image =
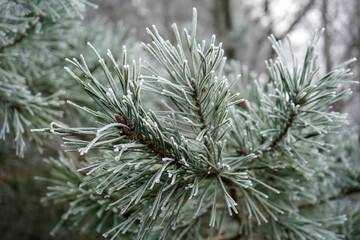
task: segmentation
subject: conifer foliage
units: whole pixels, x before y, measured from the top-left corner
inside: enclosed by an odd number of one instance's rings
[[[44,127],[55,119],[64,121],[63,116],[64,111],[72,111],[64,107],[64,99],[71,99],[75,101],[85,101],[81,98],[86,94],[76,93],[80,88],[74,88],[74,83],[63,69],[65,65],[64,58],[78,56],[80,52],[85,54],[89,51],[84,45],[88,40],[101,49],[113,48],[130,40],[131,35],[123,25],[116,25],[116,33],[109,29],[103,30],[98,26],[107,26],[103,19],[94,18],[85,25],[82,21],[87,6],[95,7],[86,0],[64,0],[60,1],[54,0],[24,0],[18,1],[6,0],[0,2],[0,98],[1,108],[0,139],[7,145],[13,145],[16,149],[16,154],[23,157],[27,146],[32,142],[28,140],[34,139],[38,147],[42,147],[42,140],[37,134],[33,134],[29,129]],[[89,60],[92,71],[96,74],[97,57]],[[72,123],[85,120],[80,117],[76,119],[71,119]],[[129,44],[129,48],[133,50],[133,44]]]
[[[314,48],[321,34],[317,32],[309,44],[304,58],[301,62],[289,51],[273,37],[269,38],[279,58],[267,62],[269,82],[265,89],[258,80],[248,81],[250,88],[243,86],[241,76],[228,72],[222,44],[213,36],[209,42],[197,40],[197,12],[194,8],[192,28],[179,33],[176,23],[172,25],[176,41],[172,43],[161,36],[155,26],[146,30],[152,43],[142,45],[149,57],[148,61],[128,57],[127,48],[117,51],[98,52],[92,44],[88,43],[93,56],[82,55],[78,58],[67,59],[68,66],[64,68],[90,98],[88,106],[68,100],[68,104],[85,112],[93,122],[83,126],[69,126],[55,119],[59,117],[53,109],[52,99],[58,97],[57,92],[44,99],[28,91],[20,96],[34,104],[11,103],[9,98],[0,100],[5,103],[2,114],[14,124],[3,123],[4,134],[11,128],[15,134],[21,133],[27,115],[39,121],[52,120],[49,128],[35,129],[31,132],[46,132],[61,136],[68,151],[74,151],[85,157],[80,169],[62,154],[58,159],[49,158],[45,161],[52,167],[53,177],[45,180],[50,184],[45,200],[53,200],[68,207],[53,233],[68,219],[85,231],[96,231],[111,239],[339,239],[357,237],[356,227],[359,223],[359,211],[348,196],[360,191],[360,174],[356,167],[358,163],[356,139],[347,131],[345,115],[331,111],[332,104],[350,93],[349,89],[341,90],[351,73],[347,66],[352,60],[321,76]],[[31,15],[33,24],[23,29],[25,35],[41,21],[43,9]],[[162,98],[162,108],[148,109],[148,100]],[[15,34],[13,40],[2,45],[1,51],[21,40],[22,34]],[[1,82],[5,92],[11,78]],[[49,112],[35,106],[44,103],[49,108]],[[92,60],[94,55],[97,60],[95,68]],[[30,106],[22,111],[22,105]],[[95,74],[94,69],[102,70]],[[40,109],[39,115],[34,109]]]
[[[27,0],[15,1],[5,0],[0,2],[0,101],[1,105],[0,110],[1,122],[0,139],[5,140],[15,146],[17,155],[23,156],[26,146],[26,135],[40,142],[40,139],[29,131],[30,128],[43,127],[55,118],[60,118],[62,114],[58,107],[63,103],[59,96],[66,94],[59,87],[59,80],[56,74],[60,69],[58,65],[64,57],[63,53],[69,46],[66,38],[67,28],[83,14],[86,1],[79,1],[69,0],[58,2],[54,0],[41,0],[33,1]]]

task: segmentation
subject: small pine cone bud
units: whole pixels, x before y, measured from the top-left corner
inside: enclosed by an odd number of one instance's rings
[[[204,94],[207,90],[208,89],[206,85],[204,85],[202,89],[202,91]]]
[[[115,118],[117,122],[122,124],[127,125],[127,121],[125,116],[123,115],[116,114],[115,117]]]
[[[196,87],[196,83],[194,79],[191,79],[191,83],[190,81],[191,86],[195,89]]]
[[[240,156],[244,156],[248,154],[244,151],[240,149],[236,149],[236,151],[239,155]]]
[[[24,108],[16,104],[12,103],[8,103],[7,106],[9,108],[15,109],[20,112],[22,113],[25,112]]]
[[[250,110],[250,108],[246,99],[245,101],[243,101],[237,104],[237,106],[238,106],[243,109],[249,112]]]
[[[131,140],[137,140],[138,139],[138,135],[134,132],[132,130],[129,134],[128,132],[129,138]]]

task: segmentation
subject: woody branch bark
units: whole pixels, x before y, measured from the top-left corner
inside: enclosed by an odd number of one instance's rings
[[[131,126],[131,124],[129,123],[124,115],[120,115],[116,114],[115,118],[117,122],[127,126],[130,128],[120,127],[117,128],[121,130],[120,135],[124,135],[128,136],[129,139],[133,141],[137,141],[142,144],[147,146],[148,151],[149,151],[156,155],[160,156],[162,158],[170,158],[174,159],[175,163],[180,166],[184,166],[177,158],[164,150],[160,149],[156,144],[154,141],[149,140],[145,138],[140,134],[136,131],[135,127]]]
[[[207,136],[208,132],[208,127],[202,108],[198,92],[199,91],[196,83],[194,79],[191,80],[191,85],[193,89],[193,97],[195,101],[195,105],[197,108],[197,114],[199,118],[201,125],[202,123],[201,130],[205,130],[204,136]],[[204,137],[204,144],[208,152],[207,154],[207,158],[210,163],[212,163],[212,156],[211,158],[212,150],[209,142],[206,137],[205,139]],[[206,87],[201,90],[202,91],[206,91]]]

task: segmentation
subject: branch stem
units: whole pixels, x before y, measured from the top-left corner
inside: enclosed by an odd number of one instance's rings
[[[123,131],[119,134],[128,136],[130,140],[135,141],[137,141],[142,144],[147,146],[148,151],[152,152],[153,154],[157,155],[162,158],[170,158],[174,159],[175,163],[180,166],[185,166],[179,160],[179,159],[172,155],[159,148],[155,142],[147,139],[142,136],[141,134],[137,133],[136,129],[129,123],[124,115],[120,115],[116,114],[115,117],[116,121],[129,127],[129,129],[127,128],[119,127],[117,128]]]
[[[201,129],[202,131],[205,130],[204,136],[204,144],[208,152],[207,154],[207,158],[210,163],[212,163],[212,156],[211,158],[212,150],[210,144],[207,138],[206,137],[208,134],[208,128],[207,124],[202,108],[200,99],[198,93],[198,89],[196,83],[194,79],[191,80],[191,85],[193,89],[193,97],[195,101],[195,105],[197,108],[197,114],[200,120],[201,125],[202,123]]]
[[[279,143],[281,142],[288,132],[291,127],[292,127],[294,122],[297,115],[296,113],[292,112],[291,112],[285,126],[278,136],[277,137],[273,139],[268,148],[264,149],[260,154],[256,154],[256,157],[251,160],[253,161],[260,158],[261,158],[267,153],[271,151],[276,148]],[[237,149],[236,151],[240,156],[242,155],[246,155],[250,154],[245,151],[241,149]]]
[[[270,151],[276,147],[286,135],[291,126],[292,126],[295,119],[296,115],[293,111],[289,116],[288,120],[283,130],[271,143],[269,147],[266,151],[266,152]]]

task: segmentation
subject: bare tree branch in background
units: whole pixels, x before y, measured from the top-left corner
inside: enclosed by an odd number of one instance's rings
[[[324,49],[323,47],[324,53],[325,63],[326,71],[328,72],[330,71],[332,67],[330,51],[330,44],[331,46],[329,33],[328,16],[328,0],[322,0],[322,5],[321,12],[323,24],[324,29],[325,27],[324,36]]]
[[[295,18],[289,26],[283,33],[276,36],[276,38],[280,40],[281,39],[285,38],[287,34],[288,34],[296,27],[298,23],[300,23],[302,18],[306,15],[311,8],[315,2],[315,0],[309,0],[309,1],[298,13]]]
[[[214,0],[214,23],[216,31],[216,34],[221,42],[227,39],[229,33],[233,30],[233,25],[231,15],[231,0]],[[225,54],[228,58],[232,59],[236,56],[236,52],[234,47],[230,44],[228,44],[228,46],[223,50],[225,50]]]
[[[264,30],[264,34],[259,37],[257,42],[255,46],[256,49],[261,49],[266,41],[265,41],[270,34],[273,33],[276,39],[280,40],[284,38],[298,25],[315,3],[315,0],[309,0],[309,2],[303,7],[300,10],[297,14],[293,21],[291,22],[286,30],[280,34],[275,34],[273,30],[273,21],[271,13],[269,9],[270,9],[270,0],[264,0],[264,13],[268,18],[269,23],[265,32]],[[250,62],[250,66],[253,67],[258,62],[257,55],[254,54]],[[273,57],[273,53],[274,54],[272,50],[269,50],[269,56],[265,58],[267,59]]]
[[[360,4],[354,4],[356,5],[354,10],[350,16],[349,17],[351,20],[352,25],[348,27],[349,31],[349,33],[348,31],[350,41],[349,41],[346,53],[344,58],[348,58],[350,56],[356,57],[358,60],[358,65],[359,67],[360,55]],[[355,79],[359,79],[360,73],[360,67],[354,70],[356,71],[354,73],[356,74]],[[358,85],[358,89],[360,92],[360,88]]]
[[[354,38],[355,46],[357,46],[357,58],[360,62],[360,4],[355,5],[357,6],[356,10],[357,22],[357,33],[358,31],[357,37]]]
[[[265,37],[261,39],[267,39],[267,37],[268,35],[269,36],[274,32],[273,29],[273,18],[271,17],[270,6],[270,0],[264,0],[264,9],[265,15],[269,20],[268,28],[266,32],[266,33],[267,36],[264,36]],[[272,58],[276,55],[274,49],[270,47],[268,55],[270,57],[268,58]],[[260,40],[263,41],[265,40]]]

